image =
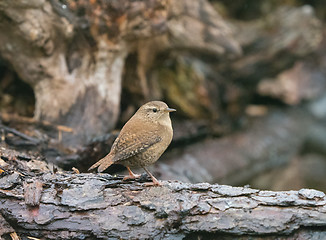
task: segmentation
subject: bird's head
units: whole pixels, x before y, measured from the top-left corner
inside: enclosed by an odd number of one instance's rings
[[[168,119],[170,121],[169,117],[169,113],[172,112],[176,111],[175,109],[169,108],[167,104],[161,101],[152,101],[145,104],[140,107],[136,114],[141,114],[144,118],[149,120],[163,122],[161,121],[165,121]]]

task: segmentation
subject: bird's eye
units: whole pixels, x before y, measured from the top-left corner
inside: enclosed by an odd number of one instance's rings
[[[157,109],[157,108],[154,108],[152,109],[155,114],[158,110]]]

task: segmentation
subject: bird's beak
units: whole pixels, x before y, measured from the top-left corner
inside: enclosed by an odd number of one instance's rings
[[[177,109],[169,108],[169,107],[164,110],[167,112],[175,112],[176,110]]]

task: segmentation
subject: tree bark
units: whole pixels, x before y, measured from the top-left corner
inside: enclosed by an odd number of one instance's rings
[[[253,84],[259,81],[263,78],[268,78],[276,76],[279,73],[293,66],[296,61],[314,52],[319,46],[323,38],[323,30],[321,21],[315,15],[314,9],[308,5],[295,8],[283,6],[263,17],[253,21],[244,22],[234,21],[235,37],[243,49],[243,57],[231,62],[229,66],[226,66],[234,71],[228,71],[233,75],[230,77],[239,81],[244,81],[248,84]]]
[[[283,98],[284,90],[279,88],[276,95],[271,94],[282,81],[270,82],[255,90],[261,78],[273,78],[302,58],[315,51],[320,51],[316,64],[308,58],[311,65],[296,65],[292,78],[297,79],[296,75],[309,79],[322,73],[325,49],[318,47],[322,37],[322,27],[310,7],[282,8],[259,20],[250,22],[236,22],[230,27],[206,0],[176,0],[64,1],[50,0],[16,1],[4,0],[0,2],[0,53],[12,66],[22,79],[32,85],[36,98],[35,121],[71,126],[75,132],[63,134],[63,146],[84,144],[94,137],[110,131],[116,124],[120,109],[122,79],[127,55],[136,54],[135,72],[128,72],[130,79],[125,78],[124,86],[140,85],[140,94],[149,99],[158,96],[149,91],[148,73],[158,54],[164,51],[177,60],[171,64],[177,69],[167,68],[168,73],[159,77],[158,83],[166,85],[160,89],[175,107],[193,120],[204,116],[206,120],[225,120],[222,116],[233,112],[227,109],[237,109],[234,118],[243,118],[244,110],[251,101],[249,96],[254,92],[274,96],[290,104],[296,104],[302,99],[313,99],[308,89],[294,100]],[[0,148],[0,238],[14,238],[16,232],[22,238],[31,237],[49,239],[207,239],[269,239],[326,239],[326,200],[324,192],[308,189],[297,191],[276,192],[206,183],[194,184],[172,181],[162,181],[163,187],[149,187],[144,183],[148,180],[144,175],[140,180],[125,182],[122,177],[105,174],[81,174],[61,171],[38,160],[46,158],[44,152],[51,149],[52,137],[49,145],[30,135],[29,127],[23,132],[0,124],[2,130]],[[286,163],[303,149],[311,148],[325,155],[325,123],[325,106],[322,99],[307,107],[323,116],[315,118],[307,110],[289,109],[269,113],[240,131],[217,140],[213,128],[218,127],[215,121],[212,128],[200,125],[193,132],[180,130],[183,135],[172,144],[172,151],[164,155],[158,164],[159,179],[179,179],[192,182],[230,182],[236,185],[253,177],[262,172]],[[70,168],[77,162],[86,169],[108,151],[115,134],[109,134],[94,141],[78,152],[71,148],[72,155],[52,154],[56,164]],[[22,146],[28,142],[37,152],[33,155],[25,148],[20,152],[9,150],[4,141]],[[221,56],[241,54],[240,44],[243,49],[243,56],[231,62]],[[323,94],[324,78],[319,78],[318,93]],[[200,60],[196,59],[198,55],[206,56]],[[208,138],[201,143],[192,142]],[[237,33],[235,39],[232,30]]]
[[[21,237],[31,237],[51,239],[172,239],[180,238],[195,239],[202,237],[218,238],[223,236],[227,239],[250,239],[264,236],[288,238],[311,236],[311,239],[322,238],[326,237],[326,201],[325,194],[316,190],[304,189],[297,191],[276,192],[253,189],[246,187],[234,187],[223,185],[203,183],[197,184],[189,184],[176,181],[163,181],[161,187],[153,187],[145,186],[146,177],[139,181],[124,182],[121,177],[113,177],[107,174],[40,173],[33,177],[10,170],[0,180],[0,211],[3,218],[0,224],[8,226],[6,231],[1,232],[3,237],[12,228]]]
[[[206,0],[201,0],[194,3],[187,1],[159,1],[155,0],[131,1],[127,0],[115,2],[107,1],[67,1],[66,5],[58,1],[35,0],[27,3],[23,1],[5,1],[0,2],[0,53],[13,67],[22,79],[31,85],[36,96],[35,116],[36,120],[44,120],[74,128],[74,134],[64,132],[62,137],[63,143],[75,146],[87,143],[90,139],[113,129],[116,123],[120,111],[121,84],[125,60],[128,53],[138,51],[139,61],[138,72],[145,95],[149,92],[147,88],[146,71],[151,64],[157,52],[170,48],[200,49],[218,54],[233,53],[239,54],[241,48],[232,37],[231,31]],[[152,39],[160,39],[158,44],[150,44]],[[152,51],[143,47],[152,45]]]

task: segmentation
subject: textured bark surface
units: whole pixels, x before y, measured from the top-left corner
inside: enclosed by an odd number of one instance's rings
[[[236,37],[243,49],[243,56],[230,64],[232,70],[234,75],[232,77],[252,84],[264,78],[275,76],[278,73],[292,66],[299,59],[308,55],[317,49],[323,38],[323,31],[321,21],[316,18],[313,7],[307,5],[295,8],[282,7],[267,15],[256,20],[245,22],[234,22]]]
[[[8,238],[10,234],[17,234],[24,239],[28,237],[51,239],[178,239],[218,238],[233,239],[258,239],[266,236],[271,239],[277,236],[283,239],[295,239],[299,237],[311,239],[325,238],[326,234],[325,228],[326,222],[326,198],[324,193],[313,189],[302,189],[298,191],[285,191],[277,192],[254,189],[247,187],[233,187],[225,185],[202,183],[194,184],[184,183],[177,181],[162,181],[163,187],[146,186],[151,180],[143,174],[138,181],[123,181],[121,176],[114,176],[107,174],[82,174],[70,172],[63,172],[42,162],[37,155],[31,155],[27,152],[19,152],[2,145],[1,149],[0,170],[0,213],[1,237]]]
[[[127,106],[134,107],[122,115],[124,124],[142,100],[134,101],[137,94],[158,99],[164,98],[183,115],[195,119],[205,119],[206,123],[195,128],[193,135],[182,123],[175,127],[175,132],[183,132],[185,142],[197,141],[197,137],[226,134],[229,130],[223,130],[219,133],[213,132],[217,128],[230,128],[233,119],[240,119],[253,93],[276,96],[292,104],[304,99],[312,99],[322,92],[325,87],[325,79],[319,75],[324,66],[324,49],[318,47],[322,37],[322,28],[311,7],[281,8],[255,21],[226,23],[207,1],[130,1],[126,0],[117,2],[91,1],[46,1],[36,0],[27,4],[22,1],[1,1],[0,8],[1,20],[0,51],[3,58],[10,62],[21,78],[33,87],[36,98],[35,118],[73,127],[74,132],[62,132],[62,142],[65,148],[71,144],[82,148],[92,137],[104,135],[115,127],[120,108],[120,97]],[[216,146],[225,146],[228,150],[238,138],[249,139],[257,149],[264,141],[264,133],[274,135],[269,128],[265,130],[263,125],[223,140],[210,139],[201,144],[187,147],[181,158],[173,157],[169,173],[188,181],[209,181],[227,179],[243,165],[256,170],[246,172],[248,179],[259,170],[251,159],[250,148],[238,147],[242,157],[236,156],[231,162],[221,160],[225,170],[210,167],[217,161],[201,158],[202,152],[224,159],[230,159],[221,151],[215,151]],[[94,162],[99,159],[101,154],[94,153],[98,148],[86,148],[81,158],[75,149],[67,149],[64,153],[74,153],[73,156],[65,156],[59,151],[47,159],[67,168],[84,158]],[[289,161],[288,157],[293,156],[292,152],[298,152],[306,135],[300,133],[298,138],[291,137],[301,126],[300,120],[293,131],[290,126],[286,140],[295,144],[279,146],[278,137],[272,137],[271,147],[276,151],[284,151],[292,154],[284,154],[281,162]],[[294,62],[308,55],[317,49],[321,50],[316,65],[308,62],[297,65],[283,77],[289,81],[276,81],[268,78],[293,65]],[[164,51],[169,56],[162,56],[174,67],[164,66],[158,71],[153,71],[153,76],[147,74],[155,61],[156,55]],[[132,67],[127,65],[123,86],[130,94],[121,96],[122,81],[121,79],[127,55],[135,52],[136,63]],[[188,160],[193,170],[175,172],[175,166],[184,166]],[[202,162],[204,167],[202,173],[192,174]],[[221,127],[214,125],[216,118],[227,123]],[[295,118],[284,116],[284,119],[280,119],[280,125]],[[267,159],[262,151],[253,159]],[[239,56],[231,61],[227,60],[226,55]],[[109,151],[110,146],[105,145],[102,155]],[[286,87],[300,84],[288,92]],[[256,91],[254,86],[263,78],[267,81],[261,81]],[[269,163],[263,163],[261,169],[266,169]],[[273,127],[278,127],[277,120],[272,122]],[[241,51],[239,43],[243,49],[243,56],[239,57]],[[57,131],[53,131],[53,136],[57,139]],[[236,35],[236,41],[233,37],[231,29]],[[86,165],[84,160],[77,165]],[[209,174],[209,169],[217,170]],[[189,158],[189,153],[196,153]],[[94,146],[93,141],[88,146]],[[300,83],[295,79],[302,79]],[[239,160],[241,164],[234,164]]]
[[[206,183],[194,184],[183,182],[213,182],[238,185],[252,184],[263,189],[278,185],[278,189],[325,188],[326,118],[325,30],[323,24],[324,18],[317,19],[314,8],[295,1],[286,7],[278,0],[269,2],[238,1],[140,0],[105,1],[101,0],[49,0],[18,1],[1,0],[0,5],[0,201],[0,239],[15,239],[16,232],[23,239],[30,237],[46,239],[250,239],[325,239],[326,219],[325,193],[314,190],[276,192]],[[155,176],[164,181],[161,188],[144,186],[148,179],[144,176],[138,181],[125,182],[118,176],[79,173],[63,172],[59,167],[83,171],[108,152],[117,133],[110,131],[115,127],[121,127],[141,104],[149,99],[162,99],[178,110],[174,124],[174,140],[168,150],[152,169]],[[32,113],[33,103],[18,105],[16,99],[27,102],[22,91],[9,91],[18,77],[7,72],[15,72],[32,87],[36,98],[35,119],[15,116],[15,108],[19,114]],[[243,13],[251,12],[250,21],[232,12],[239,2],[243,4]],[[311,1],[318,14],[325,8]],[[109,169],[110,173],[117,171],[117,165]],[[293,182],[285,187],[290,177]],[[260,7],[261,13],[254,11]]]
[[[232,37],[230,30],[219,15],[206,0],[193,2],[185,1],[153,1],[149,0],[139,1],[69,1],[65,4],[59,1],[36,0],[31,2],[19,1],[1,1],[0,6],[0,55],[9,62],[21,78],[32,86],[36,97],[35,114],[36,119],[49,121],[74,128],[74,134],[68,133],[63,133],[62,139],[65,144],[76,145],[85,143],[94,137],[113,129],[116,123],[120,108],[121,89],[122,85],[121,81],[126,57],[128,53],[137,51],[139,56],[138,73],[142,90],[146,98],[150,98],[147,84],[146,73],[157,53],[163,50],[181,48],[212,52],[215,56],[231,52],[234,56],[240,53],[240,47]]]
[[[1,16],[0,29],[1,55],[10,63],[21,78],[32,86],[36,99],[35,118],[39,120],[47,120],[59,124],[70,126],[75,129],[75,134],[63,133],[64,142],[73,144],[87,142],[93,135],[113,128],[119,113],[119,107],[121,87],[121,74],[124,64],[123,60],[127,53],[123,43],[121,43],[122,51],[108,45],[105,38],[100,36],[96,40],[97,49],[93,51],[81,34],[76,34],[73,23],[55,13],[49,1],[36,0],[32,2],[16,1],[2,1],[0,5]]]
[[[325,194],[315,190],[303,189],[298,191],[275,192],[258,190],[245,187],[235,187],[206,183],[190,184],[174,181],[163,181],[163,187],[146,187],[144,183],[138,182],[124,182],[121,177],[113,177],[107,174],[97,174],[39,173],[35,176],[29,176],[9,171],[6,175],[0,178],[0,212],[2,216],[0,224],[7,226],[0,233],[4,236],[13,229],[19,236],[52,239],[146,239],[195,239],[203,237],[234,239],[250,239],[265,236],[275,236],[287,238],[309,236],[313,239],[326,238],[326,203]]]

